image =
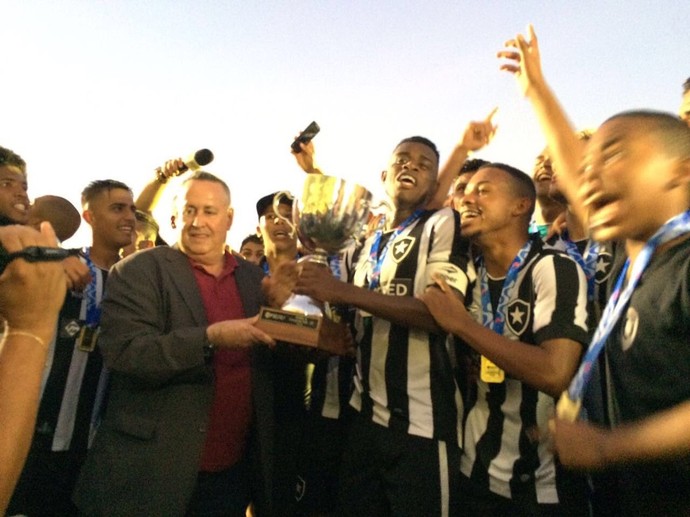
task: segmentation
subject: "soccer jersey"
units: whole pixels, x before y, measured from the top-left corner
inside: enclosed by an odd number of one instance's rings
[[[555,402],[553,398],[506,374],[505,381],[498,383],[488,383],[478,379],[476,397],[469,401],[461,469],[462,473],[478,485],[507,498],[529,495],[539,504],[559,503],[557,483],[557,466],[548,445],[537,436],[546,432],[548,419],[553,415]],[[534,239],[530,250],[518,272],[505,307],[504,337],[536,346],[547,340],[566,338],[582,343],[587,342],[587,287],[584,273],[575,261],[555,250],[545,250],[540,239]],[[481,287],[478,281],[474,289],[470,311],[477,322],[482,322]],[[481,264],[478,274],[483,274]]]
[[[629,303],[610,335],[606,348],[609,377],[608,387],[609,417],[614,424],[635,422],[690,401],[690,294],[690,237],[683,242],[659,254],[654,255],[635,289]],[[653,508],[655,515],[687,514],[690,510],[690,455],[686,454],[676,459],[645,464],[630,464],[620,470],[621,501],[627,512],[643,514]],[[613,278],[617,278],[624,257],[620,257]],[[617,255],[624,255],[622,245],[617,251]]]
[[[461,435],[462,403],[459,389],[454,376],[455,358],[446,334],[437,334],[393,323],[387,320],[358,311],[355,323],[358,345],[354,390],[351,403],[365,417],[382,426],[413,435],[458,443]],[[460,237],[458,215],[449,208],[434,212],[426,212],[402,231],[396,231],[381,239],[378,253],[370,253],[378,240],[376,234],[367,240],[355,269],[354,285],[369,288],[376,272],[380,272],[378,290],[388,296],[414,296],[422,294],[427,287],[433,283],[432,276],[433,272],[443,273],[450,285],[464,294],[474,275],[468,256],[468,243]]]

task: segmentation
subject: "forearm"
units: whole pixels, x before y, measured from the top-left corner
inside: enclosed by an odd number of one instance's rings
[[[136,199],[135,204],[136,208],[144,212],[151,213],[159,201],[165,188],[165,183],[161,183],[157,178],[149,182],[143,189]]]
[[[415,328],[430,332],[443,333],[444,331],[438,326],[425,305],[419,299],[409,296],[398,296],[386,295],[350,284],[343,283],[336,298],[332,302],[353,306],[363,311],[396,324],[409,328]]]
[[[620,463],[666,459],[690,454],[690,401],[686,401],[670,409],[666,410],[635,423],[622,425],[608,432],[601,446],[601,457],[604,464]]]
[[[567,387],[577,365],[577,359],[569,361],[565,364],[561,361],[554,360],[554,355],[542,347],[511,340],[476,322],[467,312],[459,315],[451,331],[463,340],[478,353],[484,356],[514,378],[518,379],[536,389],[557,398]]]
[[[39,336],[44,344],[29,336],[13,334],[7,338],[0,361],[0,436],[0,514],[4,515],[4,511],[20,474],[32,440],[40,394],[40,385],[49,342],[52,338],[52,331]]]
[[[546,139],[549,152],[558,174],[558,184],[571,209],[581,221],[586,221],[586,214],[578,193],[580,169],[582,159],[583,145],[576,135],[576,129],[570,120],[547,83],[543,80],[534,83],[527,93],[527,97],[532,105]]]
[[[436,209],[442,207],[451,187],[453,181],[457,176],[469,153],[468,149],[462,145],[456,145],[448,159],[439,172],[438,177],[438,185],[434,196],[427,205],[427,209]]]

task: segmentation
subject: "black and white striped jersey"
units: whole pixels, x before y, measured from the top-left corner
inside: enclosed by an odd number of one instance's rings
[[[545,436],[548,420],[554,413],[555,399],[507,375],[502,383],[486,383],[478,378],[476,392],[470,398],[464,436],[464,451],[461,461],[461,471],[476,483],[502,496],[511,498],[514,493],[531,494],[539,504],[558,503],[557,465],[547,443],[537,437]],[[536,345],[548,340],[565,338],[587,344],[587,282],[581,267],[572,259],[559,251],[542,249],[542,241],[535,239],[517,278],[505,308],[505,324],[502,335],[510,339]],[[481,288],[478,281],[474,288],[470,310],[476,321],[482,323]],[[479,265],[478,275],[483,274]]]
[[[84,293],[68,292],[59,316],[57,332],[51,345],[44,371],[42,394],[37,417],[34,445],[46,450],[59,451],[76,450],[83,451],[88,448],[98,425],[105,400],[109,374],[103,365],[102,357],[98,347],[90,351],[79,347],[82,330],[86,325],[88,306],[88,296]],[[96,267],[92,269],[92,286],[96,305],[100,306],[108,272]]]
[[[459,443],[462,432],[462,399],[454,374],[455,356],[446,334],[435,334],[393,323],[381,318],[357,311],[355,324],[358,346],[352,406],[377,424],[413,435]],[[379,291],[390,296],[418,296],[433,282],[432,273],[443,273],[450,286],[465,294],[468,285],[474,278],[474,270],[470,260],[468,242],[460,236],[458,215],[449,208],[433,212],[426,212],[416,221],[395,237],[381,265]],[[370,237],[366,242],[355,269],[354,284],[368,289],[375,263],[371,253],[374,237]]]

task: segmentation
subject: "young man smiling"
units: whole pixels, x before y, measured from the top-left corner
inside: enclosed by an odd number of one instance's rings
[[[459,296],[464,296],[469,280],[467,245],[460,239],[457,214],[449,208],[429,212],[424,208],[437,190],[438,152],[434,144],[424,137],[411,137],[400,142],[393,151],[388,167],[380,176],[393,208],[382,227],[366,241],[355,269],[353,283],[345,283],[335,278],[326,268],[305,264],[294,291],[320,300],[355,307],[358,348],[352,405],[357,412],[349,433],[343,464],[338,513],[348,515],[450,515],[458,510],[458,463],[462,416],[461,396],[453,374],[454,356],[445,333],[440,330],[421,301],[415,298],[430,284],[433,272],[445,272]]]

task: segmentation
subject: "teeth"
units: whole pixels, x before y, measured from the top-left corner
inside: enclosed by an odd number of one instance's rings
[[[14,208],[21,211],[25,211],[27,210],[27,206],[23,203],[17,203],[13,205]]]
[[[403,174],[399,176],[399,181],[408,181],[412,183],[412,184],[416,184],[416,180],[414,177],[407,174]]]

